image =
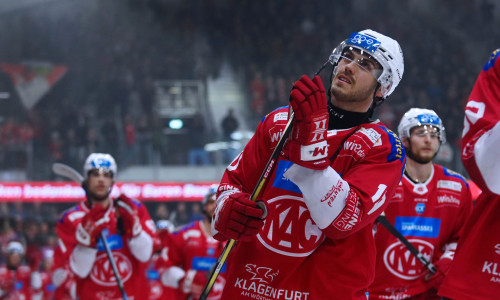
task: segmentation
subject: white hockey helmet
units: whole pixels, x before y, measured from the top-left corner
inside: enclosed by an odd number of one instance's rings
[[[335,48],[330,56],[329,60],[335,67],[337,65],[342,54],[346,47],[352,47],[362,51],[367,51],[383,68],[382,73],[378,76],[377,80],[381,86],[382,98],[387,98],[394,90],[401,80],[404,72],[404,60],[402,50],[399,44],[396,40],[372,30],[367,29],[362,31],[352,33],[349,38],[345,40]],[[336,73],[336,68],[334,70]]]
[[[402,139],[410,137],[410,132],[412,128],[420,126],[428,125],[437,128],[439,131],[439,139],[441,143],[445,143],[446,141],[445,129],[441,119],[439,117],[434,111],[429,109],[416,108],[412,108],[406,112],[399,123],[398,130],[399,137]]]
[[[90,171],[94,169],[102,169],[106,171],[109,171],[115,176],[117,172],[117,167],[116,163],[114,159],[110,154],[102,153],[91,153],[87,158],[84,164],[83,170],[86,180]]]
[[[7,254],[15,253],[19,253],[22,257],[25,253],[25,249],[24,246],[21,242],[17,241],[10,241],[7,246]]]
[[[203,206],[207,204],[207,203],[211,198],[212,197],[216,194],[218,187],[218,185],[217,184],[212,184],[204,197],[203,201],[202,202]]]

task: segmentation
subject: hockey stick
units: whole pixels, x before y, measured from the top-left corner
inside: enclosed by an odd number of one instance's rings
[[[84,184],[84,177],[77,171],[73,168],[65,164],[59,163],[55,163],[52,165],[52,169],[55,174],[68,178],[78,183],[82,184],[82,188],[85,190],[86,196],[89,201],[89,206],[91,206],[91,202],[90,200],[88,191]],[[124,300],[128,300],[128,298],[124,288],[123,283],[117,269],[116,263],[112,255],[109,245],[103,232],[100,232],[101,240],[105,249],[106,253],[119,288],[121,293]]]
[[[386,217],[382,214],[377,217],[377,221],[381,224],[402,243],[403,243],[406,248],[430,271],[434,275],[438,270],[432,263],[425,258],[421,252],[420,252],[392,225]]]
[[[294,118],[294,113],[291,111],[289,119],[285,128],[264,169],[250,197],[250,201],[257,201],[258,197],[264,186],[270,174],[272,174],[278,158],[285,143],[287,138],[290,134]],[[209,279],[202,292],[199,298],[201,300],[206,300],[223,266],[227,259],[227,258],[235,243],[235,239],[230,239],[227,243],[222,253],[219,257],[215,265],[211,272]],[[330,62],[328,59],[316,73],[314,76],[318,75],[326,66]]]

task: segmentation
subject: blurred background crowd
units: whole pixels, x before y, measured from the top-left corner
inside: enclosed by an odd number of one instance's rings
[[[26,180],[47,181],[56,179],[49,168],[53,162],[63,162],[79,169],[90,152],[107,152],[114,156],[121,170],[133,165],[210,165],[229,162],[237,152],[231,152],[218,161],[207,144],[237,140],[231,133],[244,129],[253,131],[262,117],[275,107],[287,105],[290,86],[303,74],[313,74],[326,60],[334,47],[352,32],[370,28],[395,38],[402,46],[405,59],[405,73],[399,88],[375,113],[394,131],[403,113],[411,107],[433,108],[445,122],[448,146],[442,148],[438,162],[465,174],[459,155],[464,105],[481,65],[494,48],[498,48],[500,21],[498,4],[491,0],[451,1],[387,0],[382,2],[364,0],[344,1],[312,1],[284,0],[262,1],[196,0],[131,0],[27,1],[30,5],[8,0],[0,12],[0,166],[3,180],[9,180],[9,172],[22,172]],[[41,249],[56,242],[53,225],[65,204],[20,203],[0,203],[3,233],[0,238],[8,241],[14,235],[21,236],[26,243]],[[36,76],[46,76],[58,66],[64,67],[64,73],[37,102],[27,107],[18,91],[24,85],[8,66],[37,66]],[[174,203],[146,203],[154,220],[175,218],[177,225],[199,216],[199,204]],[[229,74],[237,89],[230,90],[243,100],[230,107],[219,101],[225,90],[212,91],[213,83]],[[165,91],[174,91],[172,82],[180,82],[181,100],[165,97]],[[174,102],[175,110],[168,110],[168,101]],[[24,84],[29,83],[29,76],[24,73]]]

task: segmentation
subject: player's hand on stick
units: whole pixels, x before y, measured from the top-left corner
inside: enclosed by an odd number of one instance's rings
[[[434,288],[438,289],[443,281],[451,265],[452,261],[452,259],[448,258],[442,258],[434,264],[437,270],[436,274],[428,273],[425,277],[425,281],[427,281],[427,285]]]
[[[250,193],[234,192],[221,199],[217,207],[213,217],[212,230],[215,239],[220,240],[234,239],[235,240],[249,240],[258,233],[264,222],[263,218],[264,214],[264,209],[260,208],[265,203],[261,202],[257,203],[250,200]]]
[[[115,200],[115,204],[118,210],[119,215],[122,220],[123,231],[123,235],[128,239],[130,239],[138,236],[143,230],[141,225],[137,207],[133,200],[126,196],[122,194]]]
[[[193,295],[197,298],[200,296],[206,283],[208,280],[206,272],[201,272],[192,269],[187,271],[185,277],[181,280],[180,285],[184,293]]]
[[[328,155],[328,145],[326,140],[329,117],[325,89],[319,76],[315,76],[312,80],[304,74],[294,85],[290,95],[290,105],[292,106],[295,116],[291,136],[289,141],[285,148],[285,152],[288,152],[289,158],[292,162],[311,169],[321,170],[327,168],[329,164]]]
[[[109,215],[110,211],[108,209],[101,206],[96,206],[89,210],[82,219],[82,221],[77,227],[76,234],[76,238],[79,243],[84,246],[89,247],[95,247],[98,240],[101,232],[106,226],[110,220]]]

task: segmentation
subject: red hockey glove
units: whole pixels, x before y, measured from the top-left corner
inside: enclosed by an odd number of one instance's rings
[[[190,294],[196,298],[199,298],[203,290],[205,285],[208,281],[206,272],[202,272],[190,269],[186,273],[185,277],[181,280],[180,285],[184,293]]]
[[[425,277],[426,282],[427,280],[427,286],[432,287],[439,289],[439,288],[445,277],[451,265],[452,261],[452,259],[448,258],[442,258],[436,262],[435,265],[438,271],[434,274],[428,273]]]
[[[138,236],[142,231],[142,227],[140,221],[138,213],[137,205],[129,198],[122,194],[115,200],[115,204],[118,210],[119,215],[122,220],[123,224],[123,235],[128,239]]]
[[[264,222],[262,218],[264,214],[264,210],[259,207],[256,202],[249,200],[251,194],[239,192],[230,194],[218,204],[213,217],[212,230],[215,239],[223,241],[228,239],[243,240],[249,240],[258,233]]]
[[[307,168],[321,170],[327,168],[329,164],[328,155],[328,145],[326,140],[329,117],[327,105],[325,89],[319,76],[315,76],[312,80],[303,74],[300,80],[295,83],[290,95],[290,104],[294,110],[295,118],[288,147],[288,151],[291,161],[302,166]]]
[[[95,247],[98,239],[101,232],[106,226],[110,222],[109,215],[109,209],[101,206],[95,206],[88,212],[85,215],[82,219],[82,221],[77,227],[76,234],[76,238],[79,243],[84,246],[89,247]]]

